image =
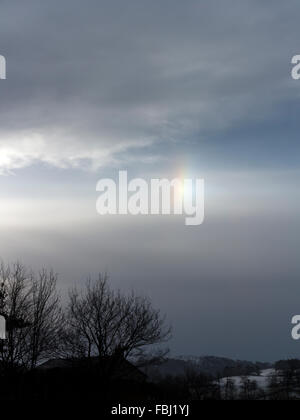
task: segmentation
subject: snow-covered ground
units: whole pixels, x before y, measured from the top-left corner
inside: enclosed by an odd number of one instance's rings
[[[247,376],[247,378],[251,381],[255,381],[260,389],[265,389],[268,387],[269,379],[275,372],[275,370],[273,369],[267,369],[262,371],[260,376],[254,375]],[[235,377],[230,377],[229,379],[233,381],[236,387],[236,388],[240,388],[242,384],[243,378],[244,377],[237,376]],[[227,381],[227,378],[222,378],[220,381],[221,385],[225,385]]]

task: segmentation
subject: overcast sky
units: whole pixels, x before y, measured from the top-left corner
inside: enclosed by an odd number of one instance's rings
[[[74,282],[81,283],[87,275],[107,270],[114,286],[127,290],[132,288],[151,297],[174,325],[174,337],[170,345],[173,354],[208,354],[248,359],[270,360],[300,355],[300,344],[290,339],[291,317],[300,313],[300,271],[299,126],[300,81],[291,79],[291,57],[300,53],[299,38],[300,5],[297,0],[264,2],[256,0],[159,0],[93,0],[11,1],[2,0],[0,7],[0,53],[7,59],[7,80],[0,80],[0,256],[5,261],[20,260],[32,267],[53,267],[59,274],[62,293]],[[206,220],[200,227],[185,227],[182,217],[100,216],[96,214],[96,182],[103,177],[116,177],[119,169],[127,169],[130,177],[173,177],[179,174],[204,178],[206,183]]]

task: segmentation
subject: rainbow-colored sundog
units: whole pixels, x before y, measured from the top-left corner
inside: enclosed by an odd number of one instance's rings
[[[101,193],[97,201],[97,212],[101,215],[125,215],[129,214],[134,215],[185,215],[185,225],[194,226],[202,224],[204,220],[204,179],[186,179],[176,178],[171,180],[165,179],[151,179],[149,183],[145,179],[139,178],[135,178],[128,182],[128,178],[127,171],[119,171],[118,189],[114,179],[101,179],[97,184],[96,190]]]

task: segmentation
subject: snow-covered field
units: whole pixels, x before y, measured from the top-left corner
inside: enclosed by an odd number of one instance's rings
[[[265,389],[268,387],[269,379],[275,372],[275,370],[273,369],[267,369],[262,371],[260,376],[254,375],[247,376],[247,380],[248,378],[251,382],[255,381],[260,389]],[[237,376],[235,377],[230,377],[229,379],[233,381],[236,387],[236,388],[240,388],[242,384],[243,378],[244,377]],[[227,381],[227,378],[222,378],[220,381],[221,385],[225,385]]]

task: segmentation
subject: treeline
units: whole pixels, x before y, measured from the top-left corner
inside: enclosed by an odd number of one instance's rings
[[[260,375],[261,370],[266,369],[270,366],[269,364],[265,363],[256,362],[256,363],[245,362],[241,363],[237,362],[232,366],[228,366],[224,368],[222,372],[219,373],[219,376],[223,377],[244,376],[256,375]]]
[[[217,377],[206,375],[194,369],[187,371],[184,375],[176,376],[167,376],[157,382],[159,388],[163,391],[166,398],[172,398],[172,395],[180,400],[180,395],[188,401],[203,400],[300,400],[300,360],[296,359],[278,361],[273,365],[272,369],[268,369],[269,373],[267,376],[261,377],[261,371],[253,371],[243,375],[223,377]]]
[[[169,376],[161,380],[157,385],[164,397],[170,400],[200,401],[211,400],[229,400],[227,401],[244,400],[300,400],[300,376],[299,372],[294,372],[293,374],[289,371],[276,371],[266,379],[266,384],[262,387],[259,381],[247,376],[241,377],[237,380],[229,377],[221,381],[206,375],[200,373],[196,374],[182,375],[177,377]]]

